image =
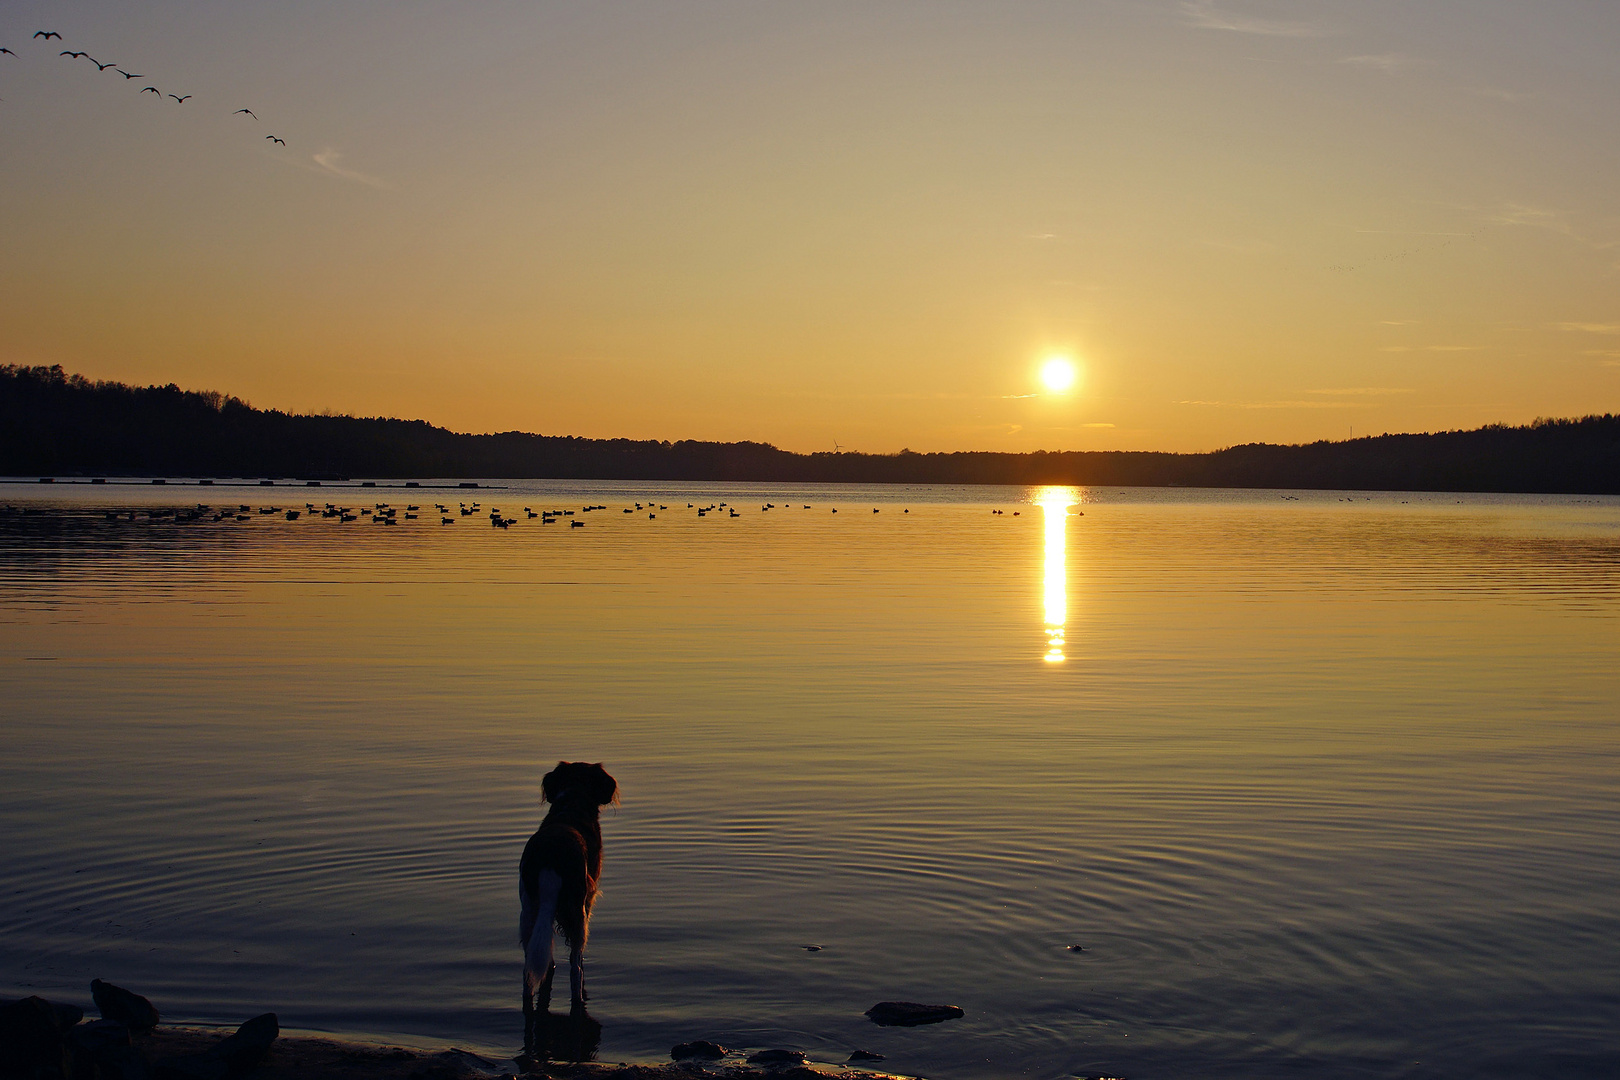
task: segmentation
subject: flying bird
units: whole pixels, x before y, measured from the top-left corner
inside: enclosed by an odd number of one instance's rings
[[[284,140],[280,138],[276,137],[272,135],[267,135],[266,138],[272,140],[281,145],[286,145]]]
[[[59,56],[66,56],[72,58],[86,57],[88,54],[81,51],[69,51],[65,50],[59,53]]]
[[[11,55],[17,55],[8,48],[0,47],[0,54],[4,54]]]
[[[149,86],[144,88],[141,92],[150,92],[157,94],[161,97],[163,93],[156,88],[157,87]]]
[[[115,67],[115,63],[108,63],[104,64],[96,61],[92,57],[92,62],[97,64],[99,71],[104,71],[110,67]]]
[[[61,35],[57,32],[49,32],[41,30],[36,32],[33,36],[34,39],[38,39],[43,38],[47,40],[54,38],[60,41]]]
[[[129,73],[120,68],[116,69],[116,70],[127,79],[144,78],[144,75],[136,73]]]
[[[240,114],[244,113],[252,117],[256,120],[258,119],[255,113],[254,113],[249,109],[243,108],[235,111],[232,115]]]
[[[166,96],[174,98],[178,103],[182,103],[193,95],[187,94],[189,95],[179,96],[171,93]]]

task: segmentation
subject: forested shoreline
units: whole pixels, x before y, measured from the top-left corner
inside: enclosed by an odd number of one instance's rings
[[[0,366],[0,475],[250,477],[299,479],[455,477],[934,484],[1043,484],[1517,492],[1620,493],[1620,416],[1609,414],[1443,433],[1388,435],[1296,445],[1250,444],[1191,454],[1138,451],[980,452],[869,454],[853,452],[798,454],[765,443],[599,439],[525,433],[461,434],[418,420],[291,414],[257,408],[221,393],[90,380],[57,367]]]

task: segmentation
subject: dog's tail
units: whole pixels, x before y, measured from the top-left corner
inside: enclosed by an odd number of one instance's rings
[[[553,925],[558,911],[561,880],[554,872],[547,870],[537,874],[536,889],[531,892],[526,883],[520,882],[520,893],[522,904],[520,934],[525,935],[524,985],[526,993],[532,995],[547,981],[554,965],[553,950]]]

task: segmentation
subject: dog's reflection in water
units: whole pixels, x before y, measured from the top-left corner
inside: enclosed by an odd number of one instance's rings
[[[532,1015],[532,1022],[525,1025],[529,1030],[524,1055],[519,1060],[526,1065],[546,1061],[583,1062],[596,1060],[599,1051],[603,1026],[582,1008],[563,1015],[541,1010]]]

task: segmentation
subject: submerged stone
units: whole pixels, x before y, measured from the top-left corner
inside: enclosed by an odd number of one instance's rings
[[[715,1060],[724,1056],[728,1051],[724,1046],[707,1040],[697,1040],[678,1044],[671,1049],[671,1058],[678,1061],[693,1059]]]
[[[807,1059],[802,1052],[782,1049],[767,1049],[748,1056],[747,1063],[755,1065],[802,1065],[807,1063]]]
[[[868,1009],[864,1015],[880,1026],[916,1026],[936,1023],[964,1016],[964,1010],[954,1005],[928,1005],[911,1002],[885,1001],[877,1004]]]

